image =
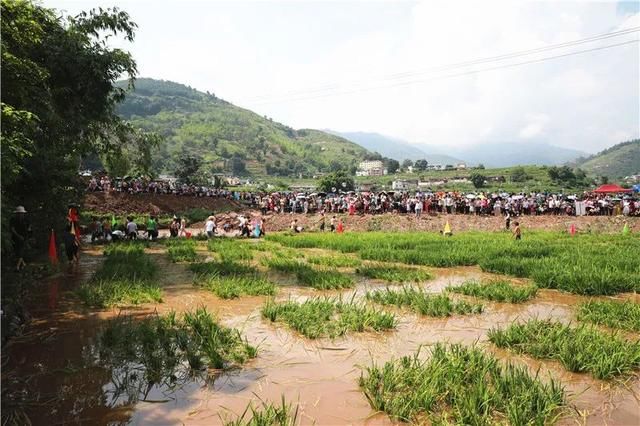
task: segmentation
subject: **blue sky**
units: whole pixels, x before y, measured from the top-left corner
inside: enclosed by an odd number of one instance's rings
[[[98,6],[116,6],[127,11],[139,26],[135,43],[128,44],[115,40],[113,44],[131,51],[137,60],[141,76],[172,80],[215,93],[224,99],[297,128],[329,128],[337,130],[377,132],[439,147],[469,145],[490,141],[508,141],[525,144],[537,141],[594,152],[640,134],[640,57],[637,43],[551,61],[454,77],[450,74],[460,73],[628,41],[638,41],[638,32],[606,40],[479,66],[433,71],[433,67],[520,51],[575,40],[612,31],[640,26],[639,2],[539,1],[318,2],[300,1],[223,2],[211,1],[79,1],[51,0],[42,4],[72,13]]]

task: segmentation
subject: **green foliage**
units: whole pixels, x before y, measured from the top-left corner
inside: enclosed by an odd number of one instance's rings
[[[606,326],[614,328],[618,328],[631,331],[640,332],[640,304],[629,301],[620,302],[616,301],[602,301],[593,300],[580,304],[577,315],[578,320]]]
[[[622,236],[618,235],[582,234],[572,237],[565,233],[549,232],[527,232],[524,240],[516,242],[506,234],[473,232],[458,233],[452,238],[444,238],[437,234],[430,234],[369,232],[365,233],[331,234],[311,233],[299,235],[271,234],[266,239],[294,248],[324,248],[349,253],[358,253],[362,259],[369,260],[441,267],[468,265],[479,265],[485,271],[531,278],[538,287],[557,289],[585,295],[607,295],[640,290],[640,266],[635,255],[640,249],[640,239],[635,235]]]
[[[371,292],[367,292],[366,297],[367,299],[383,305],[407,306],[413,310],[423,315],[434,317],[443,317],[450,316],[454,314],[472,314],[481,313],[483,309],[482,304],[471,304],[464,301],[454,301],[445,295],[435,295],[427,293],[423,289],[408,287],[403,287],[399,290],[392,290],[388,288]]]
[[[420,160],[416,160],[414,164],[414,169],[417,171],[423,171],[427,169],[428,164],[427,160],[423,159],[418,159]]]
[[[350,277],[335,271],[327,269],[317,269],[297,260],[278,257],[279,258],[264,259],[263,264],[273,270],[281,272],[295,273],[298,283],[304,286],[310,286],[322,290],[346,288],[353,288],[354,282]]]
[[[177,165],[174,173],[180,183],[184,183],[190,185],[194,184],[197,185],[203,185],[208,183],[206,177],[201,174],[201,170],[203,163],[202,157],[185,153],[176,159]]]
[[[564,389],[552,379],[547,384],[540,381],[537,376],[531,376],[526,368],[509,364],[501,366],[495,357],[476,348],[457,345],[446,346],[438,344],[431,349],[431,355],[428,360],[421,360],[417,354],[386,363],[380,367],[376,365],[367,368],[361,376],[359,383],[373,410],[387,412],[393,419],[422,425],[427,415],[432,424],[441,425],[447,424],[490,425],[507,423],[513,425],[545,425],[554,423],[566,405]]]
[[[617,179],[634,174],[638,172],[638,164],[640,164],[640,139],[636,139],[620,143],[602,151],[595,155],[578,161],[577,165],[591,175],[598,175],[608,178],[607,181],[602,180],[602,184],[608,183],[610,179]]]
[[[484,186],[486,178],[483,174],[479,173],[472,173],[469,179],[472,183],[475,188],[481,188]]]
[[[120,392],[124,392],[130,402],[145,398],[151,386],[161,386],[173,389],[193,379],[194,375],[208,376],[207,368],[216,369],[229,369],[242,364],[257,355],[257,349],[246,342],[237,330],[220,326],[211,314],[201,307],[196,311],[184,313],[180,319],[173,311],[165,316],[152,315],[138,322],[129,316],[122,316],[110,321],[98,336],[96,345],[92,349],[94,362],[100,367],[119,372],[118,377],[122,382]]]
[[[620,376],[626,376],[632,374],[634,370],[640,369],[640,341],[628,341],[613,333],[603,333],[595,328],[582,325],[573,327],[549,320],[531,320],[522,324],[513,324],[505,329],[491,329],[488,333],[489,340],[500,348],[506,348],[519,353],[526,353],[536,358],[557,360],[568,370],[574,372],[588,372],[598,379],[610,379]]]
[[[357,267],[361,265],[361,261],[359,259],[345,256],[332,256],[329,255],[325,256],[309,256],[307,259],[308,262],[314,264],[333,267]]]
[[[523,182],[527,181],[530,177],[526,172],[524,168],[525,167],[518,166],[520,167],[515,167],[512,171],[510,176],[510,180],[513,182]]]
[[[89,282],[81,285],[74,293],[87,305],[100,308],[118,305],[138,304],[162,301],[162,290],[154,279],[157,274],[157,268],[155,262],[143,251],[147,242],[130,242],[132,243],[111,244],[105,251],[106,259],[100,268],[98,268]]]
[[[325,176],[320,179],[317,186],[319,190],[326,192],[351,191],[355,189],[355,184],[353,178],[346,173],[342,171],[336,171]]]
[[[196,284],[205,288],[211,291],[221,298],[226,299],[237,298],[243,295],[267,295],[271,296],[275,295],[277,288],[275,284],[257,275],[210,275],[204,282],[196,280]]]
[[[283,395],[280,406],[262,401],[261,406],[257,408],[250,402],[242,414],[238,416],[235,420],[228,420],[221,416],[224,426],[294,426],[298,424],[298,406],[293,410],[290,404],[287,404]]]
[[[592,180],[588,179],[584,171],[578,168],[574,170],[567,166],[553,166],[548,168],[548,172],[549,178],[559,184],[565,185],[568,187],[581,187],[589,185],[593,183]]]
[[[394,315],[389,313],[375,310],[353,301],[345,302],[340,299],[324,298],[311,298],[302,303],[291,301],[279,303],[270,300],[262,307],[262,316],[272,322],[281,321],[286,323],[292,328],[308,338],[331,337],[331,338],[343,335],[350,331],[361,332],[372,330],[379,331],[392,329],[396,327],[396,320]]]
[[[255,268],[247,265],[228,261],[217,262],[199,262],[190,264],[189,269],[197,275],[200,279],[220,275],[229,276],[251,274],[255,272]]]
[[[489,300],[500,302],[517,303],[522,303],[536,296],[537,288],[535,285],[521,286],[516,286],[508,281],[502,280],[494,280],[492,281],[484,282],[468,281],[459,286],[451,286],[447,287],[448,291],[454,292]]]
[[[308,129],[296,130],[231,104],[216,97],[177,83],[148,79],[138,79],[135,90],[130,92],[119,108],[120,114],[140,128],[163,135],[165,139],[153,154],[153,161],[158,171],[173,171],[184,152],[202,157],[205,165],[201,168],[208,173],[215,171],[245,175],[297,176],[301,174],[309,177],[318,172],[328,172],[332,169],[345,170],[362,159],[367,151],[363,148],[342,138],[319,131]]]
[[[385,280],[391,282],[396,282],[400,283],[407,282],[418,282],[425,281],[433,277],[426,271],[414,268],[391,265],[379,263],[380,264],[372,264],[368,263],[358,268],[355,272],[369,278]]]
[[[172,262],[194,262],[197,258],[197,254],[195,249],[196,245],[195,241],[191,240],[176,240],[180,243],[174,243],[170,245],[167,249],[167,253]]]

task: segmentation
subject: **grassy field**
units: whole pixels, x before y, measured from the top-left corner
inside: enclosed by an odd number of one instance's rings
[[[564,390],[555,380],[544,382],[529,374],[525,367],[500,364],[497,359],[477,348],[457,345],[447,346],[438,343],[431,351],[430,357],[426,360],[421,359],[417,354],[386,363],[382,366],[374,365],[365,369],[360,379],[360,385],[373,409],[385,412],[395,419],[422,425],[428,419],[434,425],[454,424],[477,425],[507,424],[516,425],[539,425],[552,424],[561,413],[566,403]]]
[[[393,329],[396,325],[396,319],[393,314],[376,310],[359,303],[335,298],[317,297],[301,303],[290,301],[278,303],[270,300],[262,307],[262,316],[272,322],[283,322],[306,337],[314,339],[321,337],[335,337],[343,335],[349,332],[361,332],[370,330],[379,331]]]
[[[233,419],[229,419],[228,416],[221,415],[220,417],[223,422],[224,426],[295,426],[299,424],[298,414],[300,409],[297,405],[295,408],[288,404],[283,396],[279,405],[269,402],[261,401],[260,405],[256,408],[251,401],[242,413],[238,415]]]
[[[536,358],[557,360],[568,370],[574,372],[587,372],[597,379],[611,379],[616,377],[629,375],[635,370],[640,369],[640,341],[628,341],[617,335],[600,331],[593,327],[581,325],[574,327],[551,321],[531,320],[522,324],[512,324],[505,329],[491,329],[488,334],[490,341],[499,347],[530,355]]]
[[[609,301],[590,301],[580,304],[577,316],[578,320],[606,326],[614,328],[618,328],[631,331],[640,332],[640,304],[629,301],[625,302]]]
[[[350,288],[354,286],[353,280],[348,276],[330,269],[326,269],[317,268],[297,260],[277,257],[273,258],[263,259],[263,264],[271,270],[286,273],[295,274],[297,281],[300,285],[312,287],[321,290],[346,288]]]
[[[516,286],[505,280],[494,280],[484,282],[470,281],[466,282],[459,286],[451,286],[447,287],[448,291],[476,297],[483,299],[500,302],[517,303],[521,303],[531,299],[536,295],[538,289],[535,285],[520,286]]]
[[[432,278],[432,276],[429,272],[415,268],[402,266],[390,265],[382,263],[368,263],[356,269],[356,273],[369,278],[384,280],[390,282],[402,283],[407,282],[421,282]]]
[[[148,243],[144,242],[128,242],[126,243],[112,244],[105,249],[106,258],[103,264],[94,274],[89,282],[83,284],[75,290],[75,294],[87,305],[101,308],[119,305],[137,304],[162,301],[162,291],[156,279],[157,275],[157,264],[143,251]]]
[[[555,232],[533,232],[525,232],[523,241],[514,241],[508,234],[471,232],[457,234],[451,238],[444,238],[438,234],[424,233],[383,233],[379,232],[336,234],[305,234],[301,235],[273,234],[266,238],[292,248],[322,248],[357,254],[367,260],[439,267],[478,265],[485,271],[530,278],[538,287],[557,289],[584,295],[607,295],[640,290],[640,264],[636,258],[640,250],[640,238],[635,236],[583,234],[574,236]]]
[[[387,289],[367,292],[366,297],[369,300],[384,305],[394,305],[399,307],[406,306],[422,315],[434,317],[444,317],[459,314],[463,315],[470,314],[481,313],[483,309],[482,304],[472,304],[465,301],[455,301],[445,295],[429,294],[419,288],[403,287],[398,290]]]
[[[153,315],[139,321],[127,316],[122,316],[110,321],[99,335],[95,358],[98,365],[105,367],[131,369],[131,373],[121,375],[127,384],[126,391],[146,389],[150,384],[163,384],[171,388],[176,384],[176,380],[184,374],[202,374],[207,368],[226,369],[241,365],[257,355],[257,349],[246,342],[237,330],[220,326],[209,312],[202,308],[192,312],[187,312],[180,316],[173,312],[163,316]]]

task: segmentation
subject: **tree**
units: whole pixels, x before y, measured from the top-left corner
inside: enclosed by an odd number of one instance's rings
[[[483,187],[485,182],[486,178],[485,176],[479,173],[475,173],[471,174],[470,179],[473,184],[475,188],[479,188]]]
[[[201,169],[203,162],[201,157],[189,154],[183,154],[178,160],[178,164],[174,173],[179,182],[184,183],[189,185],[198,183]]]
[[[393,174],[391,173],[396,173],[400,167],[400,163],[397,160],[388,158],[390,159],[386,159],[386,166],[388,173]]]
[[[331,173],[321,178],[318,184],[318,188],[322,191],[327,192],[347,191],[351,191],[355,189],[355,183],[353,178],[342,171],[336,171],[338,172]]]
[[[428,164],[427,160],[423,159],[422,159],[415,161],[414,168],[418,171],[423,171],[427,169]]]
[[[407,170],[408,168],[413,166],[413,161],[409,159],[405,159],[402,163],[402,168],[403,170]]]
[[[124,99],[126,87],[115,86],[115,81],[126,75],[131,88],[137,71],[133,58],[125,51],[107,46],[105,38],[112,35],[123,35],[126,40],[133,41],[136,25],[125,12],[115,9],[100,9],[81,13],[74,17],[58,17],[54,11],[28,1],[3,0],[1,8],[1,40],[2,62],[1,86],[2,134],[2,235],[5,242],[8,235],[7,224],[11,209],[17,204],[23,204],[30,212],[35,235],[48,235],[47,230],[63,223],[69,201],[79,202],[83,184],[77,174],[81,159],[92,154],[119,153],[126,139],[132,137],[132,128],[124,123],[115,112],[116,105]],[[11,245],[3,243],[3,250]]]
[[[245,163],[239,155],[235,154],[234,155],[231,159],[231,169],[233,174],[237,176],[242,175],[246,173],[246,168]]]
[[[518,166],[513,169],[511,173],[510,178],[512,182],[524,182],[528,180],[529,176],[526,172],[524,168],[520,166]]]
[[[479,165],[478,163],[477,169],[479,169],[484,170],[485,168],[484,164],[480,163]]]

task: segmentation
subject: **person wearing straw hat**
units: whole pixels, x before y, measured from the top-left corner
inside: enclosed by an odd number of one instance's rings
[[[27,239],[31,231],[31,227],[26,217],[27,212],[23,206],[17,206],[14,211],[14,215],[10,221],[10,228],[14,251],[17,259],[16,271],[19,271],[25,267],[26,263],[24,259],[24,253]]]
[[[216,226],[215,221],[215,217],[212,215],[207,218],[207,220],[205,224],[205,230],[206,234],[209,239],[213,238],[215,234],[215,230]]]

